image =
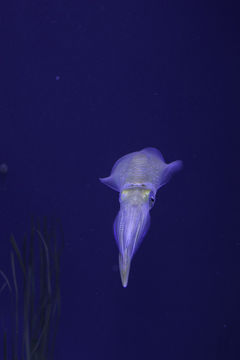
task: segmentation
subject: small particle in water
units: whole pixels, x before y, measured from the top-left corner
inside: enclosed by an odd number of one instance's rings
[[[8,170],[8,168],[7,164],[3,163],[1,164],[0,165],[0,174],[4,175],[7,174]]]
[[[60,76],[58,74],[56,77],[56,80],[60,80]]]

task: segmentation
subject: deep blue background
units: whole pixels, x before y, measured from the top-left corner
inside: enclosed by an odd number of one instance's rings
[[[239,21],[237,8],[231,2],[175,1],[116,2],[90,1],[9,1],[0,7],[0,161],[8,164],[9,170],[6,183],[0,194],[0,268],[10,275],[9,236],[12,231],[18,240],[29,226],[31,214],[61,217],[65,233],[66,243],[62,264],[62,311],[56,359],[103,359],[107,360],[136,359],[232,360],[240,358],[240,242],[238,224],[237,190],[239,166],[237,150],[239,127],[233,124],[239,120]],[[156,203],[151,213],[151,228],[133,261],[128,287],[123,290],[117,268],[118,257],[111,227],[118,210],[118,194],[100,183],[97,178],[108,176],[115,161],[121,156],[148,146],[158,147],[168,163],[179,158],[184,161],[184,169],[159,191]],[[2,295],[1,310],[8,312],[7,306]]]

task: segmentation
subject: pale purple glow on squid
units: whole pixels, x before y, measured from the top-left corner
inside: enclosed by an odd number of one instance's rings
[[[123,287],[127,286],[131,262],[132,257],[141,243],[149,227],[150,221],[149,211],[153,207],[157,190],[169,181],[171,175],[182,168],[182,162],[178,160],[166,165],[161,152],[154,148],[146,148],[140,151],[131,153],[120,158],[115,164],[109,177],[100,179],[100,181],[115,190],[120,192],[119,198],[120,204],[120,209],[114,223],[114,234],[119,250],[119,268]]]

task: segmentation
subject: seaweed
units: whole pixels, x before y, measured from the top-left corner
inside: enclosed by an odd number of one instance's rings
[[[9,236],[12,249],[10,256],[11,262],[12,284],[4,273],[0,269],[0,274],[4,280],[4,283],[0,289],[0,294],[7,286],[14,297],[14,313],[12,334],[10,336],[4,329],[3,338],[3,360],[54,360],[57,330],[58,330],[61,304],[60,279],[60,258],[64,243],[64,238],[61,224],[59,221],[49,220],[46,217],[41,220],[39,218],[31,221],[31,225],[30,232],[25,234],[23,238],[22,247],[19,246],[13,235]]]

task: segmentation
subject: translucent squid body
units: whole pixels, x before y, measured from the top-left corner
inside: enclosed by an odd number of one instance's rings
[[[162,186],[168,182],[173,173],[181,169],[183,163],[178,160],[166,165],[161,152],[154,148],[146,148],[140,151],[131,153],[120,158],[115,164],[109,177],[104,178],[100,178],[100,181],[115,190],[119,192],[120,210],[114,222],[114,234],[119,250],[119,268],[123,287],[127,286],[131,262],[131,259],[141,243],[149,227],[150,221],[149,211],[153,207],[157,190]]]

